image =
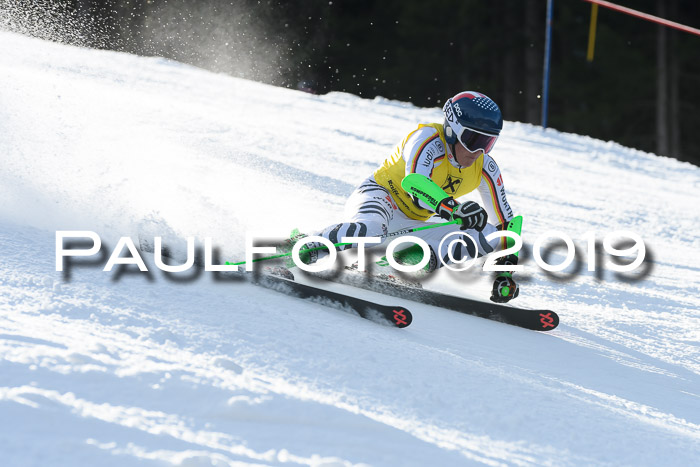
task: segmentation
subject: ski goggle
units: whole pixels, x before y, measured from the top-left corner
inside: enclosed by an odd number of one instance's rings
[[[465,148],[472,152],[475,152],[482,149],[484,153],[489,153],[495,144],[498,136],[490,135],[468,128],[462,126],[461,131],[457,136],[459,140]]]

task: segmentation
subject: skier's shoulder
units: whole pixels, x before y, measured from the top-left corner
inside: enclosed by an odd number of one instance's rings
[[[446,151],[442,135],[437,126],[437,124],[419,124],[418,127],[409,134],[406,140],[405,148],[409,148],[409,152],[414,152],[419,149],[425,149],[429,147],[437,154],[434,155],[444,155]]]
[[[420,138],[431,139],[436,137],[441,138],[443,137],[443,133],[442,124],[432,123],[419,123],[416,129],[411,134]]]
[[[485,153],[483,156],[482,173],[486,174],[493,178],[497,178],[500,174],[500,170],[499,166],[494,158],[489,154]]]

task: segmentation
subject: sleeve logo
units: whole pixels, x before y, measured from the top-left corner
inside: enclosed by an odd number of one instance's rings
[[[437,147],[438,154],[443,155],[445,152],[444,146],[440,140],[436,140],[435,143],[436,149]]]

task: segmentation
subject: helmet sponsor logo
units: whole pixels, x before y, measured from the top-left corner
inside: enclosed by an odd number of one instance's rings
[[[461,117],[463,114],[459,105],[459,103],[455,103],[453,104],[456,114],[457,112],[458,117]]]
[[[450,122],[454,122],[454,115],[450,101],[449,101],[445,104],[444,109],[443,109],[447,120]]]

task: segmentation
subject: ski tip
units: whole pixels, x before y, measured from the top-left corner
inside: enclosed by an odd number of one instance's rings
[[[392,318],[393,324],[399,328],[404,328],[408,326],[412,323],[412,315],[407,309],[400,307],[396,307],[392,309],[393,314]]]
[[[539,324],[537,330],[544,331],[549,331],[555,329],[559,323],[559,317],[554,311],[539,311]]]

